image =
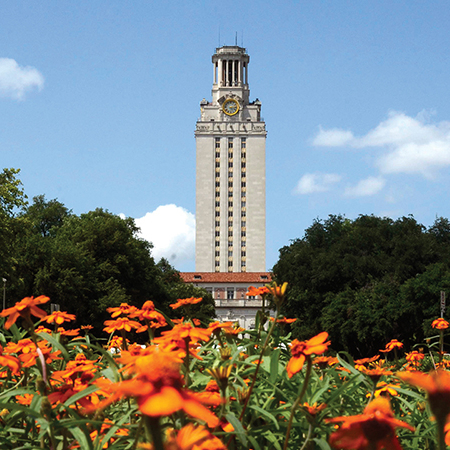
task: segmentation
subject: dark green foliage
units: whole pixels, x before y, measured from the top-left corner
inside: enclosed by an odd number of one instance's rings
[[[27,203],[21,181],[15,176],[21,171],[17,169],[5,169],[0,174],[0,278],[6,278],[8,285],[14,276],[15,257],[14,252],[14,242],[22,227],[22,222],[18,215]]]
[[[52,303],[59,304],[61,309],[77,315],[77,326],[85,324],[93,325],[98,333],[103,329],[103,320],[111,318],[105,309],[125,302],[140,307],[147,300],[152,300],[157,308],[168,314],[172,311],[168,305],[185,296],[205,297],[202,304],[194,307],[193,312],[209,320],[215,316],[213,299],[206,292],[184,284],[177,271],[164,259],[156,264],[151,255],[151,244],[137,236],[138,229],[131,218],[123,219],[107,211],[100,209],[77,216],[57,200],[46,200],[44,195],[34,197],[31,205],[27,206],[20,182],[15,177],[19,171],[6,168],[0,176],[0,236],[2,244],[0,248],[0,277],[7,277],[7,290],[6,303],[8,307],[26,296],[48,295]]]
[[[363,214],[353,221],[340,216],[330,216],[326,221],[316,220],[305,232],[305,236],[280,249],[280,258],[273,270],[277,282],[288,281],[289,287],[284,312],[290,316],[294,313],[299,319],[293,327],[296,335],[301,338],[307,338],[323,330],[329,331],[335,350],[348,350],[356,355],[375,353],[391,339],[396,338],[403,341],[407,348],[430,333],[429,322],[439,316],[439,292],[447,288],[450,281],[449,257],[450,253],[450,221],[439,217],[428,231],[411,216],[395,220]]]

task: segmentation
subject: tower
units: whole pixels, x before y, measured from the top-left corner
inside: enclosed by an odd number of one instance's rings
[[[249,101],[248,69],[249,57],[244,48],[237,46],[224,46],[217,49],[212,57],[213,73],[212,102],[202,99],[200,104],[201,114],[196,126],[196,246],[195,255],[197,272],[232,272],[265,272],[265,145],[266,133],[265,124],[261,116],[261,103],[257,98],[254,102]]]

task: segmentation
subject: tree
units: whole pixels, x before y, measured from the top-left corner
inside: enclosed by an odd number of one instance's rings
[[[413,290],[412,286],[427,284],[430,293],[435,292],[439,277],[444,278],[448,268],[450,251],[450,225],[446,219],[439,218],[428,231],[411,216],[403,217],[395,220],[368,215],[362,215],[351,221],[339,215],[330,217],[324,221],[315,220],[302,239],[297,239],[280,250],[280,257],[273,269],[274,277],[277,282],[288,281],[289,287],[283,313],[299,317],[293,328],[296,336],[305,339],[325,329],[330,332],[335,348],[348,350],[355,354],[363,354],[382,348],[386,340],[395,338],[413,342],[412,335],[424,336],[421,323],[425,320],[429,320],[433,311],[417,289]],[[444,268],[437,272],[436,264],[443,264]],[[439,273],[436,279],[431,278],[431,273]]]
[[[151,244],[137,237],[138,230],[133,219],[129,218],[123,219],[107,211],[100,209],[78,216],[74,215],[56,200],[46,201],[41,195],[28,210],[26,216],[32,230],[26,237],[26,243],[21,249],[22,253],[21,262],[22,284],[17,288],[21,295],[47,295],[63,309],[76,314],[79,324],[90,324],[101,329],[103,322],[107,317],[106,307],[117,306],[124,302],[139,306],[149,299],[153,300],[157,307],[168,310],[167,305],[171,299],[164,281],[162,272],[155,263],[151,255]]]
[[[20,231],[21,224],[18,215],[27,203],[21,182],[17,177],[20,170],[11,168],[9,169],[5,168],[0,174],[0,268],[0,277],[4,277],[9,280],[14,276],[15,261],[14,254],[14,242]]]

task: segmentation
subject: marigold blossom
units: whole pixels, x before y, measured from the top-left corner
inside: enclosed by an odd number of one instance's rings
[[[307,341],[303,341],[301,342],[296,339],[293,340],[291,344],[291,352],[292,356],[286,367],[288,373],[288,377],[290,378],[301,370],[307,357],[313,354],[319,355],[325,352],[330,344],[330,342],[325,342],[328,338],[328,332],[322,332]]]
[[[442,421],[450,414],[450,372],[443,370],[437,370],[427,374],[420,372],[415,372],[411,371],[407,372],[399,372],[395,375],[405,382],[421,388],[427,391],[431,412]]]
[[[119,307],[111,307],[107,308],[107,312],[111,313],[111,317],[114,318],[118,317],[122,315],[128,315],[133,313],[138,309],[134,306],[130,306],[129,304],[125,303],[121,303]]]
[[[406,353],[405,357],[409,364],[410,365],[414,367],[418,367],[423,359],[424,359],[424,354],[418,351],[415,350],[409,353]]]
[[[333,448],[344,450],[360,450],[371,449],[380,450],[384,449],[401,450],[401,448],[395,433],[395,428],[402,427],[414,431],[412,426],[395,418],[391,409],[389,401],[387,398],[380,396],[367,405],[363,414],[352,416],[343,416],[325,420],[329,423],[342,423],[339,429],[330,435],[330,443]]]
[[[26,319],[30,319],[30,314],[34,316],[39,318],[43,318],[47,316],[47,313],[37,306],[38,305],[48,302],[51,298],[44,296],[39,296],[35,298],[33,297],[26,297],[19,302],[16,302],[15,306],[8,308],[4,310],[0,313],[0,317],[5,317],[9,316],[7,320],[4,325],[5,329],[9,329],[16,321],[18,317],[22,317]]]
[[[175,304],[170,304],[170,306],[172,309],[176,309],[183,306],[187,306],[199,303],[200,302],[204,299],[203,298],[199,298],[189,297],[191,298],[180,299],[179,298]]]
[[[111,395],[101,406],[105,406],[122,397],[135,397],[141,413],[153,417],[166,416],[182,410],[189,415],[195,417],[208,423],[208,426],[214,427],[219,424],[218,418],[201,403],[194,393],[184,388],[180,371],[181,361],[176,355],[160,351],[155,346],[151,354],[139,357],[135,361],[133,368],[136,377],[115,384],[111,384],[109,388]]]
[[[432,327],[439,330],[447,329],[449,326],[449,322],[442,318],[438,318],[432,322]]]
[[[137,329],[141,326],[138,322],[132,321],[125,317],[120,317],[115,320],[108,320],[104,322],[105,327],[104,329],[107,333],[111,333],[117,331],[124,330],[130,332],[133,328]]]
[[[73,314],[69,314],[65,311],[54,311],[54,312],[43,319],[46,322],[50,324],[53,323],[60,325],[67,321],[71,321],[76,319],[76,316]]]
[[[265,295],[270,293],[269,289],[265,286],[262,286],[257,288],[253,286],[251,286],[248,288],[248,292],[244,295],[254,297],[260,296],[261,297]]]
[[[398,348],[399,349],[403,347],[403,343],[399,342],[397,339],[393,339],[386,345],[385,349],[379,351],[386,353],[386,352],[390,352],[393,350]]]

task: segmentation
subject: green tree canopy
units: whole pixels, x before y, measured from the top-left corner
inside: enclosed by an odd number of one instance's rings
[[[332,215],[326,220],[315,220],[302,239],[297,239],[280,250],[280,257],[273,269],[275,279],[279,282],[286,281],[290,283],[284,312],[299,318],[294,327],[297,337],[306,338],[325,329],[330,332],[334,347],[360,354],[375,352],[393,337],[408,343],[424,337],[427,329],[422,326],[422,322],[437,317],[439,290],[447,287],[447,279],[449,275],[450,227],[448,220],[440,218],[428,230],[411,216],[403,217],[395,220],[368,215],[362,215],[352,221],[340,215]]]

